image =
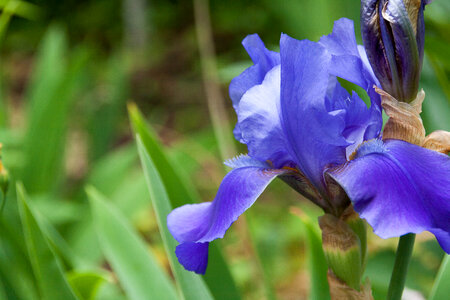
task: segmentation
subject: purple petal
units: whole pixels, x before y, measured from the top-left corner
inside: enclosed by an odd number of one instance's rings
[[[175,252],[179,262],[187,271],[192,271],[198,274],[205,274],[208,261],[208,251],[209,243],[200,243],[186,242],[188,243],[183,243],[177,246]]]
[[[301,170],[319,190],[324,191],[323,169],[328,165],[341,164],[345,162],[345,147],[349,144],[341,134],[345,127],[344,111],[338,111],[328,112],[325,100],[327,94],[329,75],[328,71],[331,57],[324,47],[319,44],[305,40],[299,41],[291,38],[286,35],[282,35],[280,43],[281,61],[281,106],[283,130],[288,141],[291,157],[295,158],[298,166]]]
[[[372,102],[370,115],[371,123],[370,127],[365,137],[367,139],[377,137],[381,131],[382,123],[374,120],[382,120],[381,109],[381,99],[372,86],[379,84],[371,67],[365,51],[362,46],[358,46],[356,42],[353,21],[345,18],[341,18],[335,22],[332,34],[322,37],[319,42],[326,47],[332,56],[330,69],[329,73],[349,81],[365,89],[369,96]]]
[[[229,167],[234,169],[246,167],[254,167],[267,168],[271,168],[269,164],[266,162],[257,160],[247,155],[242,154],[235,157],[224,162],[225,165]]]
[[[359,144],[360,145],[365,140],[369,140],[378,137],[382,123],[382,119],[378,111],[372,109],[368,109],[363,100],[354,92],[351,97],[345,89],[341,86],[337,80],[330,80],[329,87],[329,92],[327,96],[327,106],[329,111],[339,111],[344,110],[345,127],[342,134],[350,144],[346,149],[347,160]]]
[[[341,18],[334,23],[333,32],[329,35],[322,37],[319,42],[331,53],[332,59],[330,69],[330,74],[340,77],[362,87],[368,92],[373,90],[373,85],[378,85],[378,80],[376,79],[363,49],[359,49],[356,41],[353,21],[345,18]],[[380,107],[380,97],[375,93],[369,95],[376,106]]]
[[[292,160],[289,156],[286,149],[286,139],[281,127],[280,114],[280,66],[276,66],[272,70],[268,72],[263,82],[259,85],[254,86],[243,95],[238,107],[238,124],[241,134],[241,142],[247,144],[250,156],[262,161],[271,161],[274,167],[278,168],[282,167]]]
[[[266,49],[264,44],[257,34],[253,34],[246,37],[242,42],[244,47],[253,61],[254,65],[248,68],[242,73],[231,81],[229,88],[229,92],[233,105],[233,107],[237,114],[239,111],[239,104],[242,97],[248,90],[254,86],[262,83],[266,75],[272,68],[280,63],[280,54]],[[243,142],[239,125],[237,124],[233,132],[236,140]]]
[[[355,159],[351,161],[345,166],[331,172],[331,174],[345,190],[352,201],[355,209],[373,227],[376,234],[383,238],[387,238],[399,236],[409,233],[418,233],[426,230],[434,233],[443,249],[449,254],[450,250],[450,157],[446,155],[398,140],[389,140],[385,143],[375,140],[364,144],[359,148]]]
[[[227,230],[238,217],[253,204],[269,183],[277,176],[284,173],[284,170],[267,169],[256,167],[246,167],[233,170],[226,175],[221,184],[217,194],[213,202],[197,204],[189,204],[175,209],[167,216],[168,227],[175,239],[181,243],[191,242],[200,243],[209,242],[218,238],[222,238]]]
[[[267,50],[264,44],[257,34],[253,34],[246,37],[242,42],[244,47],[250,56],[254,64],[237,77],[232,80],[229,87],[229,93],[233,103],[233,107],[236,109],[244,93],[252,87],[262,83],[267,72],[280,63],[279,53]]]

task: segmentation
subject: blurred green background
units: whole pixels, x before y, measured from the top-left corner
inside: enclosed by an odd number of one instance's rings
[[[0,299],[100,299],[173,299],[174,282],[186,299],[197,299],[184,289],[191,284],[205,285],[215,299],[326,299],[314,294],[322,288],[309,271],[320,269],[322,257],[316,253],[318,235],[316,218],[321,213],[280,181],[275,181],[250,210],[229,231],[224,240],[216,241],[205,280],[177,271],[165,249],[172,247],[158,228],[158,216],[165,216],[157,201],[164,199],[154,179],[160,176],[172,207],[189,202],[212,200],[226,171],[222,160],[247,151],[232,139],[231,132],[236,120],[227,92],[228,82],[252,63],[239,43],[247,34],[258,33],[269,48],[276,50],[280,34],[284,32],[296,38],[316,40],[331,32],[334,21],[342,17],[353,19],[359,43],[359,0],[218,1],[106,0],[38,0],[32,1],[0,0],[0,141],[3,145],[2,160],[11,177],[5,205],[0,218]],[[438,129],[450,130],[450,17],[450,1],[436,1],[426,9],[426,50],[421,85],[427,95],[423,111],[423,119],[428,132]],[[419,235],[406,286],[428,297],[444,254],[432,236],[426,233]],[[384,240],[370,234],[367,270],[376,299],[384,299],[393,263],[396,239]],[[149,180],[145,180],[134,139],[136,133],[142,141],[141,160]],[[166,292],[158,295],[149,280],[167,288]]]

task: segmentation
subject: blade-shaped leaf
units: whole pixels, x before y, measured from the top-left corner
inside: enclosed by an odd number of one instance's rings
[[[117,274],[121,283],[130,299],[177,299],[177,295],[174,287],[164,272],[154,258],[126,220],[117,209],[107,203],[107,201],[93,187],[86,189],[91,202],[92,213],[96,230],[99,238],[101,247],[107,259],[110,263]]]
[[[176,167],[168,158],[164,152],[163,148],[156,135],[151,128],[146,123],[142,115],[138,109],[134,104],[129,104],[128,106],[131,123],[135,134],[139,135],[144,146],[145,150],[156,169],[163,184],[172,208],[174,208],[185,204],[198,202],[199,198],[194,189],[190,184],[189,179],[183,177],[181,172],[177,171]],[[204,279],[216,300],[241,299],[240,294],[236,286],[226,263],[217,244],[212,243],[209,247],[209,256],[208,267]]]
[[[129,82],[127,75],[126,59],[118,53],[110,58],[106,67],[106,76],[105,93],[105,97],[102,97],[102,100],[95,109],[90,117],[89,131],[90,135],[90,143],[91,147],[90,156],[91,162],[103,156],[110,148],[117,132],[117,128],[124,113],[125,103],[128,96],[129,88]]]
[[[169,261],[176,280],[185,299],[213,299],[211,294],[201,276],[185,270],[179,263],[175,254],[175,250],[177,243],[169,233],[166,222],[166,218],[172,209],[167,193],[159,174],[151,158],[147,153],[146,149],[141,140],[140,136],[138,134],[137,139],[138,150],[145,176],[147,180],[147,184],[152,202],[157,218],[159,228]]]
[[[23,185],[17,184],[17,193],[20,216],[22,223],[26,243],[34,275],[36,279],[41,298],[46,300],[73,299],[77,299],[66,278],[63,270],[59,261],[49,243],[47,237],[41,228],[36,218],[34,213],[27,202]]]
[[[194,203],[198,196],[193,187],[189,185],[189,181],[182,179],[180,174],[169,160],[165,154],[163,148],[158,139],[156,134],[151,127],[147,125],[145,120],[138,109],[134,104],[129,104],[128,108],[132,127],[135,134],[139,134],[148,154],[154,163],[156,168],[160,173],[160,177],[164,184],[171,204],[174,208],[189,203]]]
[[[429,300],[436,300],[447,299],[450,294],[450,256],[446,254],[443,260],[441,266],[430,294]]]
[[[68,279],[70,284],[78,295],[80,299],[85,300],[92,300],[96,299],[99,289],[103,282],[104,282],[108,279],[106,277],[100,274],[92,272],[76,272],[69,274]]]
[[[63,31],[56,27],[51,27],[44,39],[37,61],[37,65],[33,73],[33,79],[27,94],[29,102],[28,111],[28,129],[24,140],[25,156],[25,165],[22,174],[23,181],[28,190],[32,194],[48,191],[60,183],[66,137],[66,130],[71,106],[75,98],[74,95],[81,81],[81,73],[87,57],[87,52],[81,50],[73,55],[71,61],[66,61],[67,47]]]
[[[322,242],[318,227],[312,221],[307,215],[301,212],[294,212],[299,216],[306,234],[307,256],[310,278],[311,278],[309,299],[314,300],[325,300],[330,299],[329,285],[327,279],[327,272],[328,268],[322,247]]]

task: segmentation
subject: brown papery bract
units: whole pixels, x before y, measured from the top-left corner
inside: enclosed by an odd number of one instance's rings
[[[399,101],[383,90],[377,87],[375,87],[376,92],[382,96],[382,106],[389,118],[383,131],[383,140],[392,139],[396,139],[401,140],[432,150],[446,154],[450,153],[450,132],[440,130],[433,132],[427,136],[425,136],[425,131],[420,114],[422,111],[422,104],[426,95],[423,90],[419,92],[415,100],[409,103]]]

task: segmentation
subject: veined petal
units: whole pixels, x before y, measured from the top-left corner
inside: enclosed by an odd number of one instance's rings
[[[326,165],[341,164],[345,162],[345,147],[348,143],[342,135],[345,125],[345,121],[343,117],[343,111],[328,111],[325,101],[328,88],[329,73],[328,72],[331,60],[329,52],[320,44],[305,40],[299,41],[291,38],[286,35],[282,35],[280,43],[281,61],[281,106],[283,130],[287,139],[291,157],[295,158],[297,164],[303,173],[319,191],[324,192],[325,188],[323,176],[323,171]]]
[[[207,262],[207,257],[204,243],[210,242],[218,238],[222,238],[233,222],[237,220],[240,215],[252,205],[270,182],[277,176],[285,173],[285,170],[280,170],[255,167],[244,167],[235,169],[228,173],[223,180],[220,186],[214,201],[198,204],[189,204],[175,209],[168,215],[167,219],[168,229],[176,240],[181,243],[176,253],[179,260],[187,269],[202,273]]]
[[[388,140],[384,144],[378,140],[364,143],[358,151],[356,157],[346,165],[331,172],[332,176],[344,189],[354,205],[354,209],[373,227],[376,234],[383,238],[387,238],[399,236],[409,233],[418,233],[426,230],[435,234],[441,246],[448,254],[450,251],[450,157],[446,155],[398,140]]]
[[[282,167],[292,160],[286,150],[286,139],[281,127],[280,114],[280,66],[278,65],[268,72],[263,82],[259,85],[254,86],[243,95],[238,107],[238,122],[237,126],[240,128],[241,136],[241,142],[245,143],[248,147],[250,156],[262,161],[271,161],[274,167],[278,168]]]

